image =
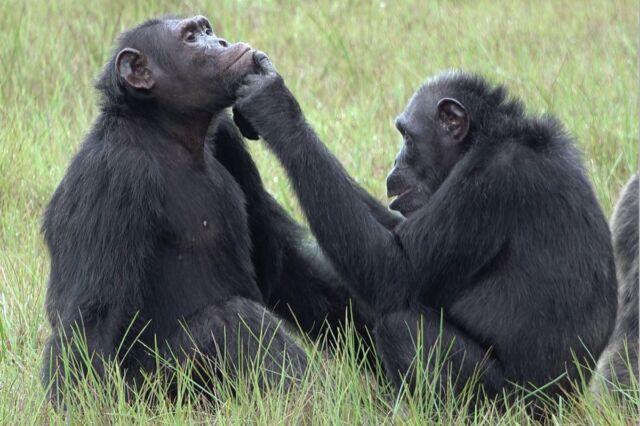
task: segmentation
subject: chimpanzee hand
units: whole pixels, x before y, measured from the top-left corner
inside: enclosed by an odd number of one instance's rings
[[[297,123],[303,118],[302,113],[297,102],[267,56],[263,52],[257,51],[253,54],[256,72],[247,76],[236,92],[236,102],[233,108],[234,121],[244,136],[249,139],[257,139],[260,135],[266,140],[271,139],[267,136],[285,132],[290,124]]]

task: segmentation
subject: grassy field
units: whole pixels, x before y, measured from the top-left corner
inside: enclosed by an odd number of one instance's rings
[[[429,401],[397,398],[383,382],[363,372],[353,357],[353,345],[334,358],[314,356],[308,381],[299,393],[262,395],[252,390],[227,399],[214,408],[188,399],[173,406],[163,403],[154,406],[109,399],[88,384],[66,419],[46,405],[39,377],[41,351],[48,330],[43,307],[49,260],[39,230],[42,212],[96,113],[96,94],[91,84],[109,55],[117,33],[147,18],[168,13],[208,15],[216,32],[231,40],[245,40],[268,53],[299,100],[310,122],[355,178],[382,200],[384,196],[384,179],[401,140],[391,125],[413,92],[425,78],[444,69],[458,68],[479,72],[506,85],[536,113],[547,111],[557,115],[579,142],[590,175],[605,212],[610,213],[620,187],[637,166],[638,140],[638,4],[630,0],[579,0],[524,2],[502,1],[308,1],[224,1],[106,0],[87,2],[70,1],[0,0],[0,424],[40,424],[45,423],[102,424],[218,422],[225,423],[397,424],[462,423],[465,419],[451,406],[437,412]],[[618,400],[608,397],[599,405],[590,394],[562,405],[551,422],[562,424],[637,424],[639,397]],[[283,204],[300,218],[299,210],[279,164],[259,143],[251,144],[267,186]],[[479,411],[476,422],[490,424],[529,424],[519,404],[501,416],[490,405]]]

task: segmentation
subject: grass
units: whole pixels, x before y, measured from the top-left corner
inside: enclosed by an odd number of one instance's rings
[[[482,73],[495,82],[503,82],[536,113],[549,111],[559,117],[576,137],[603,209],[609,214],[620,188],[638,164],[638,6],[635,1],[577,0],[526,2],[498,1],[328,1],[231,1],[105,0],[90,2],[70,1],[0,0],[0,423],[23,424],[62,423],[66,419],[46,405],[39,377],[43,341],[48,332],[43,307],[49,261],[39,230],[42,211],[96,113],[96,94],[91,84],[108,55],[117,33],[149,17],[171,13],[208,15],[216,31],[230,40],[245,40],[268,53],[295,94],[317,132],[357,180],[383,200],[385,176],[401,140],[391,124],[423,79],[443,69],[459,68]],[[344,352],[331,359],[316,352],[305,388],[296,394],[244,392],[213,407],[189,397],[172,406],[163,401],[151,407],[142,398],[128,404],[120,392],[115,400],[106,398],[107,391],[87,381],[67,419],[72,423],[264,423],[397,424],[462,423],[465,419],[450,405],[438,411],[428,402],[396,397],[383,381],[363,372],[354,355],[356,344],[347,344]],[[637,424],[640,397],[636,394],[622,399],[606,393],[599,404],[590,393],[560,407],[552,424]],[[258,142],[251,147],[267,185],[280,202],[302,219],[280,165]],[[474,421],[487,424],[530,424],[518,403],[501,416],[489,405],[481,410]]]

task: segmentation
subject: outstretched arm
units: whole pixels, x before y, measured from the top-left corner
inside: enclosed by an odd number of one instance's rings
[[[280,159],[287,172],[310,224],[311,229],[323,249],[342,274],[352,283],[363,296],[369,297],[371,286],[377,287],[383,282],[401,280],[410,270],[402,249],[391,229],[396,225],[394,219],[384,225],[376,217],[379,204],[370,202],[337,160],[325,147],[307,123],[295,99],[265,57],[257,57],[261,64],[262,74],[248,77],[248,84],[239,89],[236,108],[263,138]]]
[[[280,274],[283,262],[284,245],[302,231],[297,225],[283,210],[272,211],[271,198],[265,189],[258,170],[247,149],[245,142],[232,122],[230,116],[222,115],[212,124],[206,141],[213,151],[216,159],[232,176],[243,191],[245,198],[252,244],[252,256],[258,285],[266,300],[280,279]]]
[[[148,270],[153,264],[154,235],[158,235],[162,207],[160,173],[152,158],[141,150],[88,141],[73,161],[64,179],[56,191],[44,216],[43,231],[51,257],[51,271],[47,295],[47,314],[52,327],[52,334],[45,356],[45,379],[59,379],[61,364],[59,357],[64,346],[68,348],[72,357],[77,357],[79,348],[74,343],[67,347],[75,331],[84,335],[89,355],[93,356],[93,364],[100,375],[102,359],[113,358],[122,337],[135,313],[142,306]],[[56,397],[57,387],[55,383],[51,395]]]

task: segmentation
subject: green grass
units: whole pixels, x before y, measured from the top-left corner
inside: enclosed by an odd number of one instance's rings
[[[637,166],[638,116],[638,4],[632,0],[556,1],[523,2],[478,0],[425,2],[357,1],[238,1],[101,0],[92,2],[0,0],[0,423],[28,424],[61,423],[66,420],[45,404],[39,374],[43,341],[48,332],[43,307],[49,260],[39,230],[41,213],[96,113],[96,94],[91,84],[110,52],[116,34],[146,18],[169,13],[208,15],[216,31],[230,40],[245,40],[269,54],[321,137],[358,181],[383,200],[384,178],[401,141],[391,123],[424,78],[447,68],[459,68],[482,73],[493,81],[505,83],[514,95],[522,97],[533,113],[550,112],[559,117],[576,137],[603,209],[609,214],[621,186]],[[123,398],[108,399],[100,386],[84,385],[70,414],[71,423],[241,423],[422,424],[431,419],[447,424],[464,421],[450,405],[438,411],[428,402],[396,397],[379,379],[363,372],[353,354],[355,345],[348,344],[346,352],[331,359],[319,354],[314,355],[307,384],[296,394],[273,393],[266,397],[251,390],[219,403],[215,408],[190,397],[172,407],[164,401],[150,407],[142,398],[129,405]],[[589,394],[561,406],[553,422],[571,424],[636,424],[640,400],[637,396],[619,400],[606,393],[600,404]],[[251,145],[267,186],[284,206],[301,219],[298,207],[280,166],[259,142]],[[476,421],[491,424],[529,423],[518,403],[503,416],[487,405],[479,413]]]

